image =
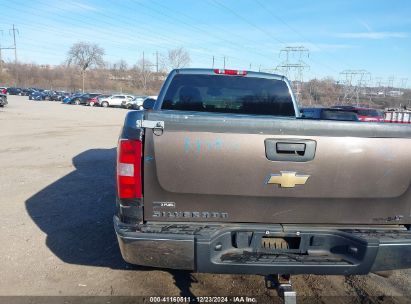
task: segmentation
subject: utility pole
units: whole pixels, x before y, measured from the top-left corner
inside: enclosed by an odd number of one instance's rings
[[[142,69],[144,75],[145,69],[145,55],[143,50],[142,59]]]
[[[156,52],[156,71],[158,74],[159,70],[159,55],[157,50]]]
[[[309,51],[306,47],[302,46],[289,46],[280,50],[279,56],[285,55],[285,60],[280,63],[275,69],[280,72],[292,81],[296,89],[297,97],[300,93],[303,81],[303,72],[305,69],[309,69],[309,65],[303,61],[303,57],[309,58]],[[294,71],[294,77],[291,76],[291,71]],[[296,60],[289,60],[292,58],[296,58]]]
[[[382,77],[378,77],[374,78],[375,83],[374,84],[374,88],[373,88],[375,96],[376,95],[380,95],[384,91],[382,87]],[[385,95],[385,91],[383,94]]]
[[[213,54],[212,61],[212,68],[214,69],[215,62],[215,58]]]
[[[226,57],[225,56],[223,57],[224,63],[224,68],[225,70],[226,62]]]
[[[9,29],[9,32],[12,32],[13,36],[13,42],[15,57],[15,65],[17,62],[17,55],[16,40],[16,36],[15,38],[16,31],[19,35],[19,30],[16,28],[15,27],[14,23],[12,29]]]

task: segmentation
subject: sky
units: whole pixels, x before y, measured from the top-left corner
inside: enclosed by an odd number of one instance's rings
[[[75,43],[81,41],[96,43],[105,50],[104,60],[113,63],[124,60],[132,67],[145,54],[145,59],[156,63],[156,54],[165,55],[169,49],[182,47],[190,53],[191,60],[190,67],[211,68],[214,60],[214,68],[224,67],[234,69],[271,71],[287,62],[285,48],[302,46],[308,50],[300,55],[297,51],[289,53],[288,63],[293,64],[302,61],[305,66],[303,73],[304,80],[329,77],[339,80],[345,79],[341,71],[352,70],[365,70],[370,73],[365,76],[372,83],[387,83],[391,76],[395,85],[411,87],[411,1],[405,0],[390,1],[374,0],[318,0],[314,1],[290,0],[130,0],[107,1],[93,0],[16,0],[10,1],[0,0],[2,15],[0,19],[0,43],[3,48],[13,46],[13,37],[9,31],[14,23],[16,29],[17,58],[19,62],[57,65],[65,61],[69,48]],[[3,49],[2,54],[3,60],[14,61],[14,51]],[[291,78],[297,76],[292,72]]]

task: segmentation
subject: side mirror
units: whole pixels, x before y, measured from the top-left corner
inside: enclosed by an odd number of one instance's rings
[[[147,110],[150,110],[154,108],[155,102],[156,100],[149,98],[147,99],[145,99],[143,103],[143,108]]]

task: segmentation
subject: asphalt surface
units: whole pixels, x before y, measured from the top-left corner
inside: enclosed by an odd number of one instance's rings
[[[265,288],[263,276],[197,274],[189,272],[137,267],[126,264],[121,258],[112,224],[114,205],[115,182],[114,175],[116,141],[127,110],[120,109],[64,105],[57,102],[44,102],[28,101],[27,97],[9,96],[9,105],[0,110],[0,303],[10,303],[12,299],[3,296],[30,296],[33,304],[33,296],[141,296],[125,302],[150,302],[150,296],[229,296],[255,297],[259,303],[271,303],[280,301],[276,293]],[[293,278],[294,286],[302,302],[341,303],[411,303],[411,270],[394,271],[389,278],[374,274],[350,277],[301,275]],[[107,303],[106,298],[98,298],[97,301]],[[84,298],[76,298],[76,302],[82,302]]]

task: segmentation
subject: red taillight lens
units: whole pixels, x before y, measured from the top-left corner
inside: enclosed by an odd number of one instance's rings
[[[142,198],[142,169],[141,171],[142,163],[142,142],[138,140],[134,140],[120,139],[118,146],[117,157],[117,183],[118,197],[122,199],[129,198]]]
[[[247,71],[237,70],[219,69],[214,69],[214,73],[219,74],[230,75],[234,75],[243,76],[247,75]]]

